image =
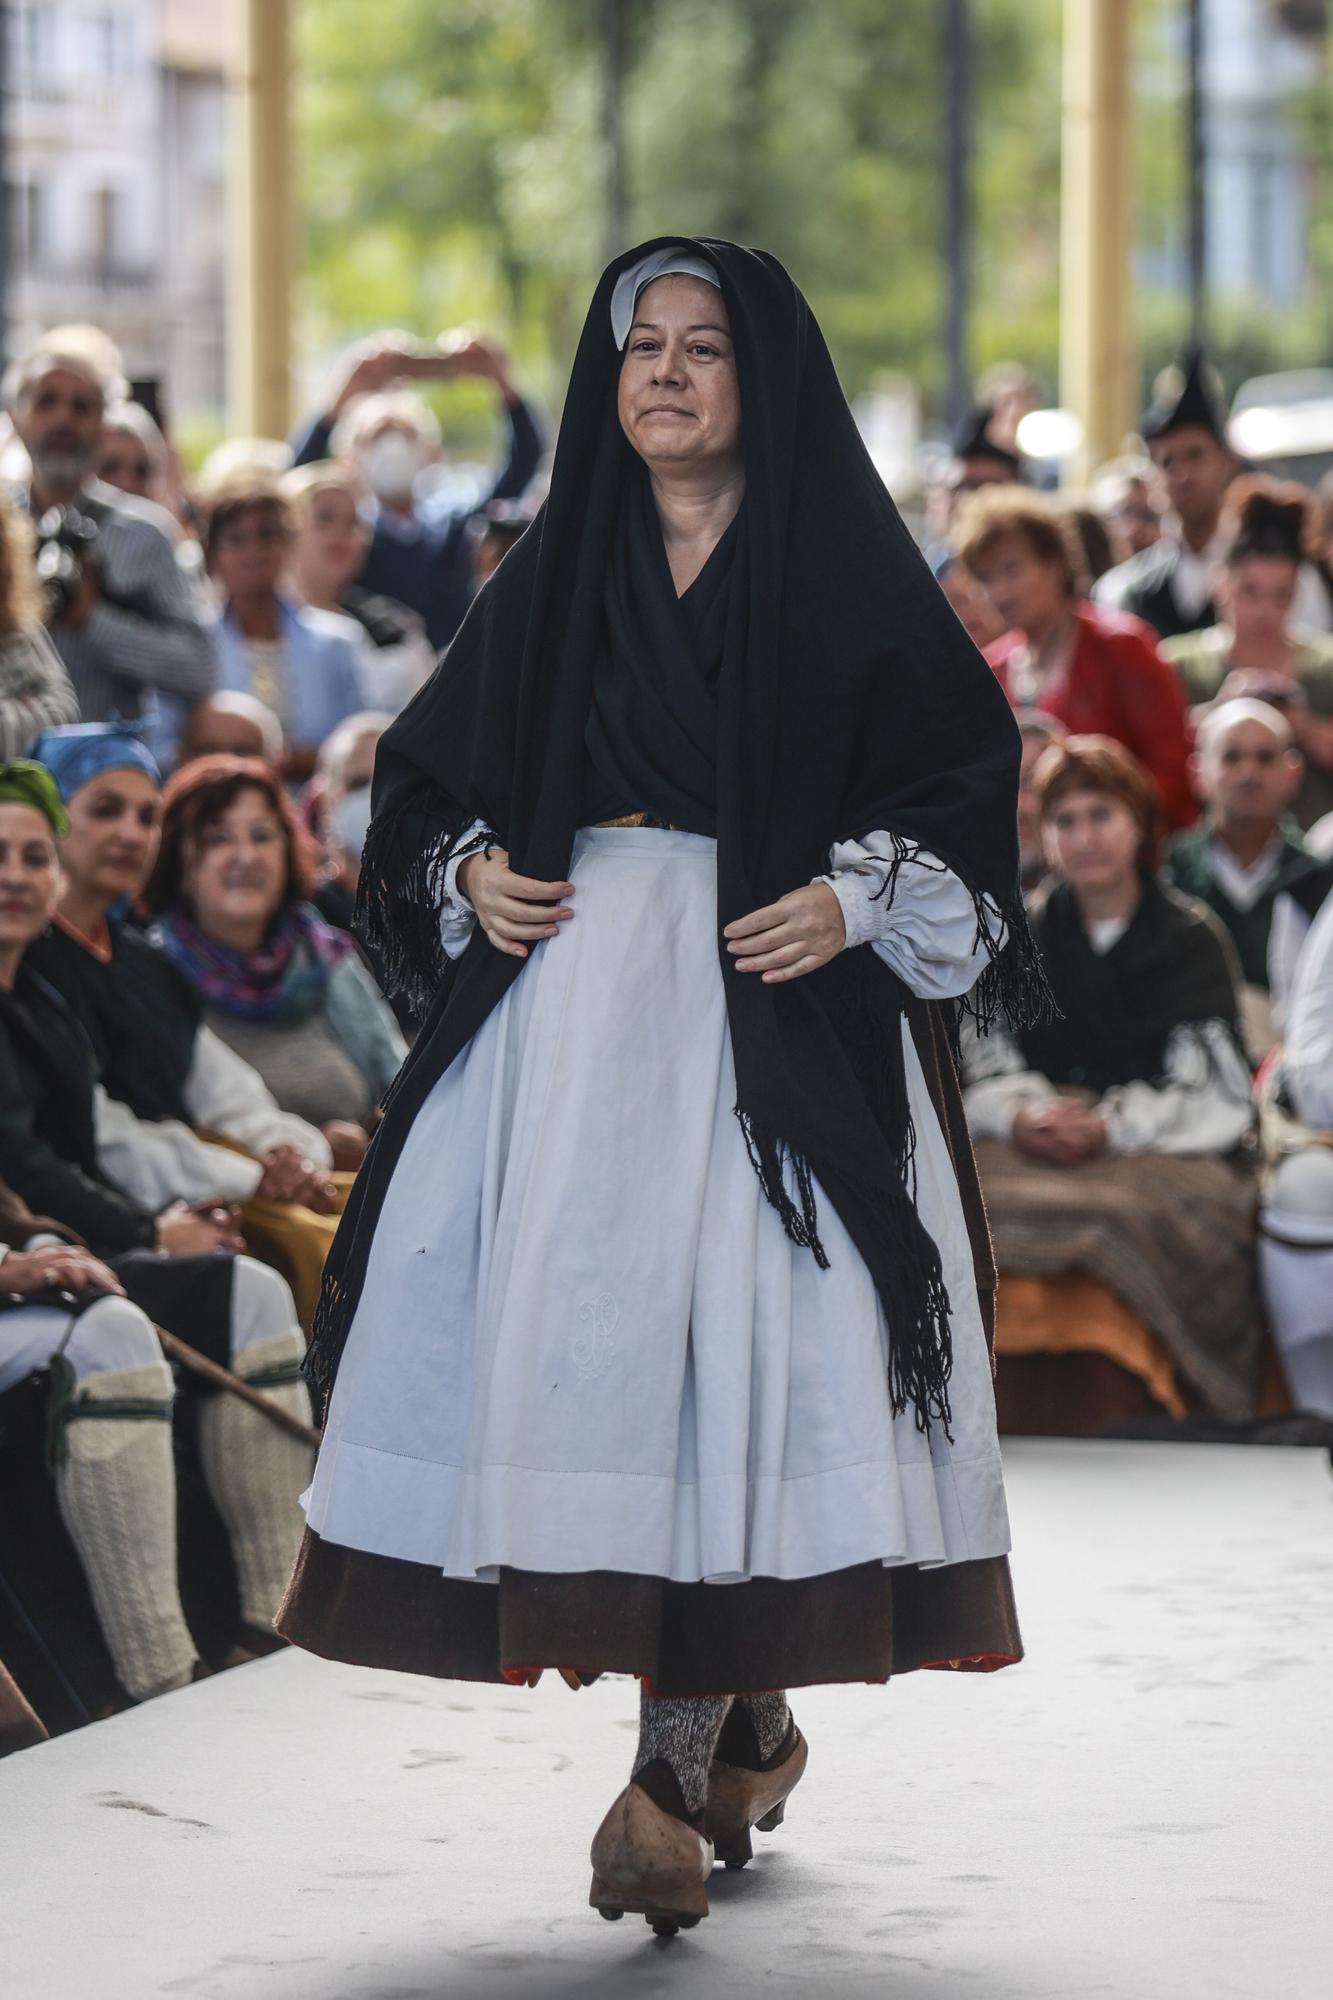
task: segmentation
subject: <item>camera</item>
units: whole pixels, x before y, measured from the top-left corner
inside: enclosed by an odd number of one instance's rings
[[[35,526],[35,568],[44,596],[46,622],[53,623],[67,616],[82,589],[85,559],[94,555],[99,530],[96,522],[87,514],[72,506],[54,506],[41,515]]]

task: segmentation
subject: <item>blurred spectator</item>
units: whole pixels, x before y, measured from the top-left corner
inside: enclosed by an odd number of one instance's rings
[[[351,936],[361,957],[382,992],[387,984],[381,962],[354,930],[353,923],[362,856],[371,814],[371,788],[377,744],[393,718],[386,713],[370,711],[348,719],[323,745],[315,777],[301,797],[307,824],[322,853],[324,869],[311,901],[331,926]],[[406,1038],[413,1039],[421,1022],[409,998],[398,992],[388,1002]]]
[[[372,530],[358,511],[358,486],[352,474],[335,461],[319,461],[293,469],[281,484],[293,517],[294,533],[289,579],[296,596],[310,608],[350,616],[363,630],[362,677],[369,698],[395,716],[434,670],[436,656],[419,615],[390,599],[373,596],[355,580],[362,573]]]
[[[219,687],[252,694],[280,717],[287,746],[286,771],[295,778],[308,777],[323,739],[348,715],[367,706],[362,679],[360,627],[342,615],[312,609],[282,591],[281,581],[292,547],[291,513],[276,480],[262,470],[238,466],[207,492],[204,544],[209,570],[221,599],[221,608],[210,629],[217,658]]]
[[[295,443],[295,464],[347,456],[370,497],[371,544],[358,581],[368,593],[406,606],[422,617],[432,646],[437,652],[455,635],[472,595],[467,523],[477,506],[457,506],[420,497],[422,475],[441,457],[441,429],[431,409],[415,393],[388,393],[404,380],[448,380],[470,375],[492,380],[503,404],[509,429],[508,456],[482,499],[518,499],[537,471],[543,446],[536,417],[513,383],[504,352],[491,342],[463,335],[446,336],[432,349],[420,347],[409,335],[389,334],[349,355],[328,409],[312,421]]]
[[[1004,634],[1004,623],[983,588],[956,556],[949,554],[935,569],[936,579],[967,633],[979,650],[983,650]]]
[[[227,690],[215,694],[192,709],[182,737],[181,763],[205,756],[222,754],[261,758],[279,772],[285,766],[286,754],[281,724],[275,712],[251,694]]]
[[[1160,473],[1170,508],[1158,541],[1107,573],[1097,584],[1093,597],[1100,606],[1136,614],[1165,638],[1213,623],[1215,614],[1211,593],[1213,563],[1220,551],[1219,528],[1224,495],[1239,466],[1226,437],[1227,411],[1213,372],[1196,349],[1181,369],[1169,370],[1140,426],[1153,462]]]
[[[508,552],[522,537],[536,517],[537,507],[526,498],[518,500],[491,499],[476,515],[471,525],[473,539],[472,578],[474,595],[485,584]]]
[[[1124,559],[1141,553],[1155,545],[1161,538],[1161,510],[1156,500],[1157,473],[1148,458],[1127,455],[1104,464],[1093,477],[1089,492],[1089,505],[1102,520],[1114,545],[1122,550]]]
[[[1027,710],[1019,714],[1018,721],[1021,743],[1021,757],[1018,797],[1018,827],[1022,887],[1025,895],[1035,889],[1045,875],[1047,866],[1039,800],[1035,784],[1035,773],[1042,756],[1051,743],[1065,741],[1068,732],[1058,720],[1040,710]]]
[[[304,1345],[288,1288],[275,1273],[231,1252],[238,1238],[228,1210],[197,1214],[178,1201],[156,1212],[119,1194],[101,1176],[94,1136],[95,1077],[86,1038],[59,998],[25,963],[26,950],[52,919],[59,881],[55,839],[64,817],[50,774],[30,763],[0,766],[0,1173],[24,1203],[42,1211],[44,1226],[36,1254],[43,1322],[24,1311],[0,1344],[0,1387],[35,1367],[52,1369],[50,1430],[61,1511],[81,1560],[118,1677],[130,1696],[140,1700],[191,1680],[197,1655],[177,1595],[174,1484],[170,1431],[174,1383],[152,1326],[160,1324],[244,1376],[285,1411],[309,1421],[309,1401],[299,1374]],[[202,1473],[229,1533],[239,1583],[242,1657],[273,1649],[272,1623],[302,1532],[296,1496],[311,1467],[311,1452],[229,1395],[212,1394],[197,1404],[197,1444]],[[25,1244],[12,1275],[22,1293]]]
[[[1021,481],[1023,468],[1018,454],[991,434],[995,413],[989,405],[978,405],[969,410],[956,426],[950,440],[949,456],[938,477],[931,482],[926,493],[925,553],[937,575],[951,554],[951,531],[959,508],[969,495],[991,485],[1008,485]]]
[[[1115,564],[1118,558],[1113,548],[1108,529],[1098,514],[1088,505],[1070,504],[1066,510],[1080,542],[1083,575],[1090,587]]]
[[[1162,1407],[1181,1415],[1189,1401],[1234,1419],[1252,1413],[1261,1332],[1254,1293],[1254,1178],[1242,1152],[1252,1123],[1250,1073],[1240,1044],[1236,968],[1229,942],[1211,914],[1158,882],[1161,809],[1149,775],[1121,746],[1105,738],[1074,737],[1045,751],[1036,778],[1052,876],[1032,901],[1032,922],[1059,1010],[1055,1019],[1011,1039],[1004,1031],[967,1043],[964,1094],[1002,1275],[997,1347],[1005,1356],[1090,1350],[1109,1356]]]
[[[1333,807],[1333,639],[1295,623],[1293,613],[1301,566],[1318,547],[1315,510],[1306,490],[1257,475],[1235,481],[1225,509],[1213,585],[1220,622],[1211,628],[1165,641],[1162,650],[1175,668],[1190,704],[1211,703],[1223,689],[1271,700],[1285,687],[1284,707],[1308,767],[1293,808],[1303,826]]]
[[[1036,376],[1022,363],[1011,359],[991,364],[976,382],[977,403],[989,412],[987,431],[991,442],[1002,447],[1022,464],[1017,435],[1019,427],[1025,417],[1041,406],[1041,395]]]
[[[330,928],[311,905],[312,871],[290,802],[267,766],[250,760],[213,757],[178,771],[164,793],[161,847],[145,890],[145,901],[157,920],[152,933],[203,999],[206,1020],[231,1049],[257,1070],[280,1105],[324,1130],[337,1167],[354,1170],[364,1153],[378,1099],[398,1070],[406,1049],[393,1016],[346,936]]]
[[[1199,725],[1193,771],[1204,814],[1196,827],[1176,837],[1168,855],[1168,875],[1179,890],[1207,904],[1224,924],[1235,945],[1245,983],[1245,1019],[1249,1052],[1256,1061],[1266,1054],[1273,1040],[1268,1001],[1268,947],[1275,897],[1310,868],[1310,857],[1286,811],[1302,774],[1289,723],[1278,711],[1258,701],[1234,700],[1209,709]]]
[[[42,623],[43,601],[33,564],[31,527],[28,519],[0,498],[0,761],[22,755],[41,728],[77,720],[78,708],[72,685]]]
[[[193,1203],[240,1202],[247,1241],[292,1282],[303,1323],[309,1323],[343,1191],[329,1176],[333,1151],[320,1129],[279,1107],[259,1075],[204,1024],[201,999],[181,971],[123,915],[157,847],[161,784],[150,754],[134,735],[104,724],[48,731],[34,747],[66,800],[69,822],[60,844],[64,881],[53,927],[30,948],[29,962],[76,1014],[92,1047],[99,1076],[95,1132],[99,1170],[122,1194],[152,1209],[181,1196]]]
[[[132,400],[109,405],[105,410],[97,462],[97,476],[102,483],[136,498],[166,506],[165,489],[169,453],[165,438],[150,413]]]
[[[31,462],[31,479],[18,495],[36,524],[48,628],[72,681],[84,719],[152,714],[163,696],[189,702],[209,692],[214,680],[213,659],[195,599],[175,559],[169,518],[150,503],[106,487],[93,477],[109,393],[123,393],[124,383],[109,375],[106,337],[78,327],[54,330],[9,371],[5,387],[14,425]]]
[[[1101,611],[1083,596],[1082,549],[1068,515],[1044,497],[1016,486],[972,495],[957,519],[954,542],[960,559],[982,585],[1009,630],[984,651],[1016,711],[1038,707],[1073,732],[1104,734],[1126,745],[1147,767],[1158,784],[1171,826],[1189,825],[1198,814],[1189,776],[1190,739],[1184,701],[1171,670],[1158,655],[1151,630],[1136,618]]]
[[[1260,1224],[1260,1268],[1275,1343],[1295,1405],[1333,1417],[1333,896],[1326,896],[1302,950],[1291,997],[1281,1068],[1281,1090],[1291,1113]]]

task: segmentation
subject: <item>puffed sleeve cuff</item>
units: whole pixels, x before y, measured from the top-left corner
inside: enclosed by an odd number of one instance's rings
[[[969,992],[1004,938],[1004,925],[994,904],[983,904],[990,941],[979,934],[978,902],[954,872],[928,850],[884,832],[872,832],[862,841],[840,841],[830,850],[830,871],[814,879],[827,883],[838,897],[846,929],[846,949],[868,943],[918,998],[952,999]]]
[[[458,871],[465,860],[488,847],[500,845],[498,835],[483,820],[477,819],[471,824],[454,847],[444,871],[440,908],[440,936],[445,953],[451,959],[460,957],[470,938],[476,922],[475,911],[458,884]]]

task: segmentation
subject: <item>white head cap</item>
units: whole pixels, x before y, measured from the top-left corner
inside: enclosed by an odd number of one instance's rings
[[[675,274],[691,275],[721,289],[718,273],[708,260],[683,248],[668,247],[649,254],[624,271],[616,281],[610,307],[613,336],[617,350],[623,350],[629,335],[639,294],[649,284],[659,277]]]

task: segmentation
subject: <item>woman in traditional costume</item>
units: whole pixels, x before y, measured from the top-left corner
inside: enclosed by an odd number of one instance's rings
[[[1059,1011],[1057,1017],[967,1048],[965,1099],[1003,1281],[997,1343],[1005,1371],[1005,1416],[1017,1428],[1046,1428],[1039,1406],[1090,1431],[1134,1410],[1156,1406],[1178,1416],[1197,1408],[1236,1420],[1254,1412],[1261,1338],[1254,1274],[1257,1185],[1249,1140],[1254,1120],[1249,1069],[1239,1032],[1239,968],[1230,939],[1211,911],[1158,881],[1162,809],[1151,777],[1122,746],[1104,737],[1073,736],[1046,749],[1034,777],[1052,875],[1031,900],[1031,920]],[[1064,1411],[1060,1376],[1076,1378],[1082,1411]]]
[[[792,1684],[880,1680],[920,1665],[996,1668],[1020,1658],[986,1328],[993,1280],[949,1052],[951,1001],[1025,1014],[1041,989],[1017,894],[1017,733],[1000,689],[944,601],[864,452],[810,308],[774,258],[722,242],[661,240],[619,258],[602,277],[579,345],[546,507],[479,596],[439,672],[382,739],[360,895],[366,934],[392,972],[430,997],[424,1027],[389,1097],[331,1254],[310,1366],[330,1401],[302,1555],[279,1629],[326,1656],[459,1678],[526,1682],[549,1664],[577,1684],[609,1670],[641,1678],[641,1734],[632,1774],[594,1839],[592,1905],[669,1931],[705,1915],[711,1861],[748,1859],[752,1825],[775,1826],[808,1756],[784,1693]]]

